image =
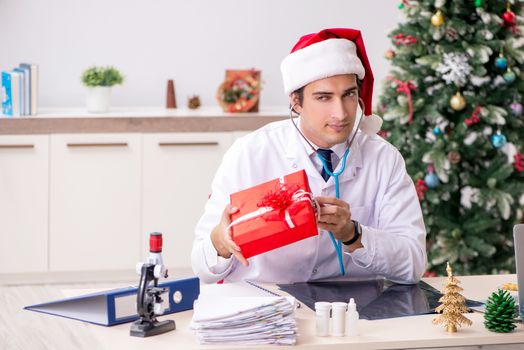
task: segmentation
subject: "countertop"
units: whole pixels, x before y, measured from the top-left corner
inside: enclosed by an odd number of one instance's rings
[[[185,132],[213,132],[236,131],[248,131],[257,129],[268,123],[288,118],[288,112],[285,106],[261,108],[260,112],[248,113],[224,113],[219,107],[201,107],[195,110],[185,108],[171,109],[152,107],[114,107],[108,113],[96,114],[87,113],[85,109],[77,108],[41,108],[37,116],[9,117],[0,116],[0,135],[50,134],[61,133],[134,133]]]

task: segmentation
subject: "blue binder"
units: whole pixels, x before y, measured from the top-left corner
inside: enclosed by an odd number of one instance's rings
[[[136,312],[136,303],[137,287],[124,288],[116,289],[70,298],[63,299],[51,302],[28,306],[24,307],[24,309],[78,320],[105,326],[111,326],[133,321],[139,318]],[[182,279],[159,283],[159,287],[168,288],[168,293],[162,295],[164,308],[164,315],[193,309],[193,303],[197,299],[200,292],[199,278],[193,276],[192,278]]]

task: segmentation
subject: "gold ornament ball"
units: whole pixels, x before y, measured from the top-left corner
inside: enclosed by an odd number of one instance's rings
[[[431,24],[434,26],[438,27],[443,25],[444,23],[444,18],[441,11],[439,9],[431,18]]]
[[[466,101],[459,91],[450,99],[450,104],[453,109],[457,111],[459,111],[463,110],[466,106]]]

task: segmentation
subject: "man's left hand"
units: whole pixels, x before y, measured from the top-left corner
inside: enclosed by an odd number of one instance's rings
[[[349,204],[342,200],[332,197],[324,197],[320,196],[315,198],[320,205],[320,216],[318,222],[318,227],[331,232],[337,240],[344,242],[349,240],[354,237],[354,225],[351,219],[351,213]]]

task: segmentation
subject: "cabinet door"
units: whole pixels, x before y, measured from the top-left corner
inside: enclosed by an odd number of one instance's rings
[[[143,174],[143,204],[142,237],[144,256],[148,251],[148,236],[150,232],[157,231],[162,232],[164,242],[163,257],[166,267],[187,268],[191,266],[190,255],[196,224],[203,212],[204,206],[210,193],[212,180],[224,154],[231,144],[232,133],[177,133],[175,134],[150,134],[144,135]]]
[[[140,234],[141,134],[79,134],[77,135],[51,135],[50,204],[50,271],[56,271],[133,269],[140,258]]]
[[[45,272],[48,267],[48,183],[49,145],[48,136],[26,135],[22,136],[0,136],[0,273]]]

